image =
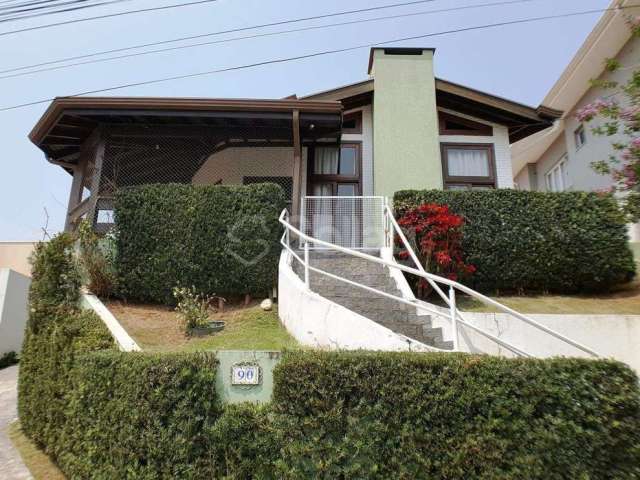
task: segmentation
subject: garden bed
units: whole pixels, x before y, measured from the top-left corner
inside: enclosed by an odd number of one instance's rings
[[[209,336],[199,337],[188,337],[180,327],[177,313],[173,309],[159,305],[135,304],[118,301],[104,302],[108,308],[143,350],[159,352],[166,351],[227,350],[281,350],[287,348],[296,348],[298,344],[281,325],[275,308],[271,311],[263,311],[256,303],[248,306],[233,305],[226,307],[224,313],[213,313],[210,320],[221,320],[225,322],[224,330]]]

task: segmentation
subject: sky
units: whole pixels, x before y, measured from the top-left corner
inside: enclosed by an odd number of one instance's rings
[[[383,20],[184,49],[0,80],[0,108],[117,85],[253,63],[492,23],[608,7],[609,0],[532,0],[519,4],[487,7],[394,19],[388,16],[488,3],[492,0],[435,0],[419,4],[218,36],[210,40],[374,17]],[[36,19],[0,23],[0,70],[103,50],[304,17],[397,3],[403,0],[331,0],[317,1],[271,0],[225,0],[160,11],[121,16],[2,36],[2,32],[48,23],[129,10],[184,3],[177,0],[131,0],[120,4]],[[438,77],[533,106],[539,105],[602,14],[595,14],[457,33],[399,42],[392,46],[436,47],[435,68]],[[42,239],[44,226],[51,235],[63,228],[71,177],[60,168],[46,162],[44,155],[26,137],[46,108],[48,103],[0,112],[0,241]],[[353,51],[199,77],[112,91],[104,95],[254,98],[279,98],[293,94],[303,95],[367,79],[368,47]]]

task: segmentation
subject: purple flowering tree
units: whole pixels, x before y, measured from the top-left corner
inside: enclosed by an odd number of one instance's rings
[[[636,65],[625,67],[633,70],[631,78],[625,83],[598,80],[592,81],[593,86],[602,87],[611,93],[577,110],[576,118],[581,122],[590,123],[594,134],[604,136],[613,137],[612,146],[613,150],[609,158],[592,163],[592,167],[599,173],[612,176],[615,182],[614,186],[605,193],[618,194],[623,208],[630,221],[640,221],[640,68]],[[624,68],[617,60],[611,59],[606,61],[606,70],[611,73]],[[629,23],[635,37],[640,37],[640,17],[629,19]]]

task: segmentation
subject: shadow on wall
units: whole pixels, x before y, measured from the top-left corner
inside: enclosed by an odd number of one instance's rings
[[[8,268],[0,268],[0,355],[12,351],[19,352],[21,348],[28,315],[28,294],[31,281],[29,277]]]

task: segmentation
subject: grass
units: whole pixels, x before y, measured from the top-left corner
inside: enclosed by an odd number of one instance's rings
[[[488,295],[493,299],[521,313],[554,314],[599,314],[640,315],[640,274],[631,283],[618,287],[609,293],[582,295],[520,295],[498,296]],[[460,297],[457,303],[459,308],[463,311],[493,313],[497,310],[469,297]],[[640,272],[640,261],[638,271]]]
[[[280,322],[276,310],[264,311],[257,305],[246,307],[227,307],[224,313],[212,313],[211,320],[222,320],[226,322],[225,330],[205,337],[186,337],[179,326],[179,320],[175,311],[165,306],[128,304],[121,302],[108,302],[107,306],[143,350],[159,352],[168,351],[225,350],[273,350],[278,351],[286,348],[291,349],[299,346],[295,339],[289,335]]]
[[[17,420],[9,426],[9,437],[14,446],[20,454],[24,463],[27,467],[35,480],[65,480],[64,475],[43,451],[37,448],[30,439],[26,437],[21,428],[20,424]]]

